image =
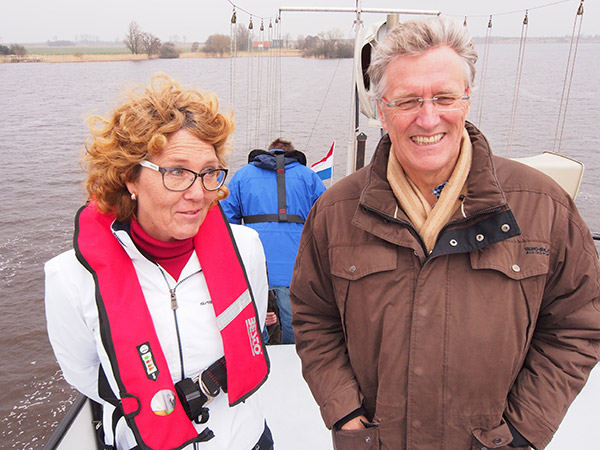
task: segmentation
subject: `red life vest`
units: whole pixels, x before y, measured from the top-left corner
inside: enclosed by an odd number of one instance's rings
[[[110,359],[112,372],[119,387],[119,396],[124,415],[141,448],[158,449],[179,449],[191,443],[209,440],[213,434],[207,429],[199,434],[185,412],[176,394],[166,359],[163,353],[132,262],[122,246],[112,233],[111,225],[115,219],[113,215],[100,213],[93,202],[79,210],[75,223],[74,247],[78,259],[94,277],[102,342]],[[230,407],[243,401],[262,385],[268,376],[269,365],[262,341],[255,306],[243,265],[227,222],[219,205],[209,211],[194,241],[194,246],[204,273],[222,337],[227,368],[227,384]],[[153,412],[151,401],[159,392],[168,393],[173,402],[171,411]]]

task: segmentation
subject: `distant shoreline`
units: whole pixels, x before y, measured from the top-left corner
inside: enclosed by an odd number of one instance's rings
[[[158,56],[149,57],[145,54],[139,54],[135,55],[127,53],[81,53],[74,50],[73,54],[28,54],[24,56],[16,56],[12,55],[4,56],[0,56],[0,64],[5,63],[66,63],[89,62],[139,61],[153,59],[159,59]],[[301,51],[294,49],[284,49],[280,52],[275,50],[268,52],[256,52],[252,53],[253,56],[257,55],[273,57],[280,56],[301,56]],[[196,52],[184,52],[179,55],[179,58],[230,58],[229,53],[222,56],[212,53]],[[250,55],[250,52],[237,52],[237,57],[246,57]]]
[[[4,56],[0,54],[0,63],[25,63],[29,62],[46,63],[106,62],[119,61],[141,61],[160,58],[156,56],[149,57],[145,54],[132,55],[122,46],[101,45],[95,46],[54,47],[43,45],[35,45],[28,48],[29,55],[21,56],[10,55]],[[286,48],[284,49],[256,50],[252,52],[240,51],[236,52],[237,57],[259,56],[272,57],[283,56],[287,57],[302,56],[302,50]],[[184,51],[180,53],[179,58],[230,58],[230,53],[226,52],[222,57],[215,53],[195,52],[190,52],[188,47],[184,47]],[[542,44],[559,43],[568,44],[570,40],[566,37],[560,38],[530,38],[527,43],[531,45]],[[519,38],[496,37],[491,39],[490,44],[512,44],[519,43]],[[600,37],[586,37],[581,39],[580,43],[593,44],[600,44]],[[474,42],[479,45],[483,44],[483,40],[475,37]]]

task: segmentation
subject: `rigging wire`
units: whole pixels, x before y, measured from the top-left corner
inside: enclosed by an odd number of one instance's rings
[[[272,33],[275,37],[276,47],[274,55],[271,59],[272,61],[272,78],[271,76],[272,94],[271,100],[272,102],[272,107],[268,110],[272,111],[271,124],[271,132],[269,135],[269,140],[274,136],[281,136],[281,69],[282,55],[283,41],[281,37],[281,30],[280,21],[276,19],[274,29]]]
[[[583,6],[584,0],[581,1],[576,14],[572,33],[569,53],[567,62],[567,66],[564,79],[558,118],[553,147],[553,151],[560,153],[564,128],[566,121],[566,116],[571,87],[572,85],[575,63],[581,31],[584,10]],[[574,52],[573,48],[575,36],[575,31],[579,21],[579,27],[576,38]],[[573,54],[573,58],[571,61],[571,54]],[[569,79],[567,88],[567,78]],[[558,136],[560,127],[560,137]],[[565,94],[565,90],[567,90],[566,97]],[[562,126],[561,123],[561,117],[562,119]]]
[[[253,84],[252,76],[253,72],[252,55],[252,43],[254,34],[253,29],[252,15],[250,19],[248,27],[249,31],[248,35],[247,48],[248,55],[247,60],[247,74],[246,79],[247,83],[246,92],[246,112],[247,116],[246,125],[246,144],[250,146],[250,119],[252,111],[251,104],[251,92]]]
[[[281,75],[282,73],[281,66],[282,68],[283,47],[283,43],[281,22],[281,18],[277,17],[275,20],[279,43],[278,52],[276,72],[276,76],[277,78],[276,82],[277,90],[275,102],[276,104],[278,123],[278,130],[277,135],[281,137],[282,131],[282,104],[281,93],[282,79]]]
[[[528,11],[550,7],[560,4],[572,2],[574,0],[557,0],[555,1],[540,5],[527,7],[523,9],[514,10],[501,12],[497,12],[490,14],[477,14],[468,16],[474,18],[479,17],[500,16],[521,13]],[[266,21],[271,19],[275,19],[279,16],[275,15],[269,16],[259,16],[243,8],[236,4],[231,0],[226,1],[234,7],[250,16],[254,16],[256,18],[262,19]],[[444,15],[451,16],[458,16],[462,17],[463,14],[458,15],[456,14],[448,13]],[[355,0],[356,7],[358,8],[358,0]]]
[[[227,0],[233,7],[238,9],[238,10],[243,12],[249,15],[249,16],[264,20],[269,20],[274,18],[277,16],[273,16],[263,17],[259,16],[242,8],[241,7],[230,0]]]
[[[266,131],[267,141],[271,135],[272,137],[273,130],[273,126],[274,116],[272,108],[273,108],[273,95],[274,97],[272,78],[274,74],[273,67],[273,58],[269,56],[267,59],[267,86],[266,93]],[[272,22],[268,28],[267,37],[267,42],[265,42],[265,46],[269,42],[273,43]]]
[[[517,74],[515,79],[515,83],[513,95],[513,101],[510,121],[509,130],[509,136],[507,146],[507,156],[510,157],[512,148],[512,141],[514,132],[519,95],[521,80],[523,69],[525,46],[527,38],[528,25],[529,21],[528,16],[528,11],[526,11],[525,16],[523,20],[517,66]]]
[[[270,55],[267,58],[267,83],[266,106],[266,112],[267,116],[266,123],[266,134],[267,138],[266,141],[270,141],[274,134],[275,114],[275,107],[276,83],[274,82],[275,76],[275,57],[272,56],[272,46],[274,42],[274,38],[272,22],[270,20],[268,28],[267,39],[266,45],[269,41],[271,43],[271,47],[267,47]]]
[[[256,96],[254,102],[256,109],[255,119],[256,118],[254,134],[254,148],[260,148],[260,136],[262,111],[261,100],[263,89],[263,83],[264,79],[263,74],[263,59],[260,54],[265,50],[258,47],[253,53],[257,68],[256,79]],[[264,42],[264,28],[261,21],[258,37],[259,41]]]
[[[317,125],[327,99],[334,81],[336,77],[337,72],[342,60],[341,58],[338,58],[338,61],[335,67],[334,71],[332,75],[327,89],[322,102],[317,112],[313,126],[310,132],[306,142],[305,149],[308,150],[309,146],[311,140]],[[351,36],[352,34],[352,30],[358,24],[354,23],[348,35]]]
[[[492,28],[492,17],[490,14],[486,32],[484,48],[483,63],[480,80],[480,91],[478,109],[478,127],[481,126],[485,86],[487,67],[489,57],[490,41],[491,34]]]
[[[232,5],[234,12],[238,10],[251,16],[249,27],[251,31],[248,42],[248,70],[246,96],[248,105],[246,109],[250,117],[254,108],[256,112],[256,129],[255,142],[258,143],[259,126],[262,113],[257,101],[260,97],[262,77],[262,66],[259,61],[255,61],[258,52],[251,47],[254,36],[252,18],[261,19],[261,25],[266,20],[271,21],[274,17],[276,25],[281,21],[281,13],[275,16],[263,17],[254,14],[237,5],[231,0],[226,0]],[[584,0],[581,0],[572,33],[571,43],[565,76],[553,151],[558,146],[559,153],[566,120],[566,115],[573,76],[573,69],[576,57],[582,25],[583,6]],[[492,28],[492,17],[524,12],[527,21],[528,11],[551,7],[559,4],[568,3],[574,0],[558,0],[524,9],[499,12],[490,15],[486,32],[484,53],[482,60],[483,65],[480,78],[480,91],[478,107],[478,125],[481,126],[482,118],[487,69],[489,57]],[[269,113],[267,132],[272,134],[277,118],[281,128],[281,101],[280,96],[281,74],[281,59],[276,57],[277,63],[270,62],[267,71],[270,77],[279,77],[278,83],[268,83],[273,90],[269,92],[267,102],[270,110],[274,104],[279,102],[279,113]],[[511,151],[522,72],[524,58],[525,44],[527,37],[527,28],[525,23],[522,30],[519,54],[518,67],[509,132],[508,147],[507,152]],[[254,77],[258,78],[256,92],[256,102],[250,106],[250,101],[253,91]],[[322,104],[308,139],[307,147],[310,141],[323,106]],[[251,142],[250,120],[247,120],[246,142]],[[231,80],[235,79],[235,62],[230,67]],[[234,86],[233,81],[229,91],[233,102],[235,98]],[[579,19],[579,30],[575,39],[575,31]],[[360,14],[352,26],[357,26],[360,19]],[[489,17],[485,15],[472,15],[468,17]],[[362,3],[356,0],[357,10]],[[466,27],[467,16],[464,16],[464,23]],[[331,81],[326,95],[327,97],[331,86]],[[279,49],[279,57],[281,56],[281,49]],[[236,43],[235,49],[239,48]]]
[[[268,32],[268,37],[265,37],[265,20],[261,19],[258,32],[255,31],[255,22],[257,16],[251,15],[249,19],[246,47],[247,53],[246,98],[245,110],[246,114],[246,145],[258,148],[262,145],[267,145],[264,141],[271,138],[278,126],[280,134],[280,116],[280,87],[281,83],[280,68],[281,51],[276,57],[266,57],[274,41],[273,27],[272,20],[269,19]],[[234,5],[231,19],[230,38],[230,95],[232,103],[240,103],[235,91],[236,81],[236,64],[234,60],[240,47],[236,30],[237,17],[236,12],[239,7]],[[276,28],[280,21],[278,17],[275,17]],[[279,80],[275,80],[279,75]]]
[[[307,149],[309,148],[309,144],[312,138],[313,134],[315,130],[320,116],[332,86],[334,80],[341,62],[341,58],[339,58],[334,71],[331,78],[327,89],[322,102],[317,112],[313,126],[309,134],[306,144],[304,148]]]
[[[521,13],[532,10],[544,8],[554,6],[558,4],[567,3],[573,0],[560,0],[556,1],[542,5],[535,6],[526,8],[527,9],[522,9],[497,13],[494,13],[491,15],[496,16],[510,15],[512,14]],[[488,17],[490,14],[481,14],[479,15],[471,15],[468,17]],[[453,14],[445,14],[451,16]]]
[[[234,102],[236,98],[235,93],[235,89],[234,82],[236,78],[235,73],[235,66],[237,54],[237,39],[236,26],[237,20],[235,7],[234,6],[232,16],[230,22],[230,89],[230,103],[231,107],[235,112],[235,107]]]

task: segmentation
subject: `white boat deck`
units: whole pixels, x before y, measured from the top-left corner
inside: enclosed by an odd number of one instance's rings
[[[269,345],[267,349],[271,362],[271,371],[268,379],[259,390],[263,398],[267,422],[273,434],[275,449],[280,450],[310,449],[315,450],[326,450],[333,449],[331,433],[325,426],[321,417],[319,408],[301,374],[301,364],[294,345]]]
[[[268,350],[271,360],[271,373],[269,379],[256,395],[261,396],[269,426],[273,433],[276,450],[333,450],[330,431],[325,428],[317,406],[308,387],[301,375],[300,361],[293,345],[268,346]],[[597,366],[592,373],[588,382],[569,410],[560,428],[546,450],[600,450],[600,368]],[[93,449],[95,438],[91,421],[91,414],[88,403],[68,430],[68,433],[59,444],[55,442],[44,447],[45,450],[78,450],[82,448]]]
[[[291,450],[301,449],[326,450],[333,449],[330,431],[325,428],[317,406],[308,387],[301,376],[300,362],[293,345],[268,346],[268,352],[271,359],[271,373],[269,379],[260,390],[264,400],[268,423],[273,433],[276,449]],[[600,450],[600,369],[598,365],[592,372],[587,384],[571,406],[564,420],[551,443],[547,446],[545,450]]]

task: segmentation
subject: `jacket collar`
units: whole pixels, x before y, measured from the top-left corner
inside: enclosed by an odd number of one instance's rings
[[[150,256],[143,253],[135,244],[130,234],[130,225],[116,220],[111,224],[111,229],[112,233],[122,246],[130,258],[135,263],[146,262],[154,266],[154,265],[159,266]],[[197,258],[190,258],[181,272],[179,279],[183,279],[192,274],[194,274],[201,269],[200,264]],[[161,268],[162,273],[170,278],[174,282],[178,281]]]
[[[497,179],[491,151],[487,139],[473,124],[466,122],[466,127],[473,146],[472,166],[467,179],[467,194],[463,204],[463,208],[466,219],[491,211],[500,211],[508,208],[505,195]],[[381,138],[368,169],[366,184],[360,196],[360,205],[368,209],[388,218],[393,218],[397,203],[386,176],[387,165],[391,143],[387,134]],[[396,216],[400,221],[410,222],[402,210],[398,210]],[[450,221],[465,219],[459,209],[454,215]]]

